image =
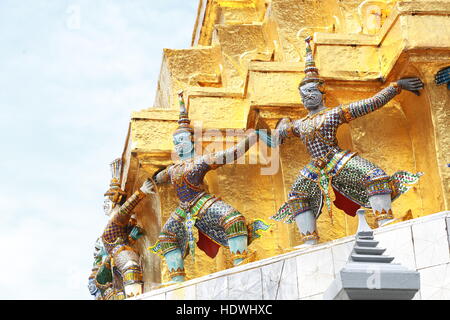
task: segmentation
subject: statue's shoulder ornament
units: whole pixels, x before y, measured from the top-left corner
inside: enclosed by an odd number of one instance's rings
[[[323,126],[327,117],[327,109],[317,113],[313,115],[308,115],[305,117],[295,121],[293,130],[294,134],[298,136],[304,140],[308,140],[313,139],[315,135]]]
[[[205,156],[200,156],[182,161],[176,163],[169,168],[169,174],[172,184],[178,187],[180,187],[186,184],[192,188],[198,188],[202,183],[201,178],[208,169],[208,165],[205,159]]]
[[[182,160],[178,162],[177,162],[168,168],[168,171],[172,184],[177,185],[181,185],[183,181],[183,178],[188,171],[189,171],[189,167],[192,166],[193,163],[191,159],[187,160]]]

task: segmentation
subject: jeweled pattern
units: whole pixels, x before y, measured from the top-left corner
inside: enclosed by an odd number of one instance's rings
[[[230,205],[207,193],[203,184],[204,177],[208,171],[213,170],[242,156],[249,147],[252,139],[256,138],[256,134],[250,134],[235,146],[222,151],[182,161],[169,167],[155,178],[159,183],[170,181],[176,189],[180,204],[174,211],[163,227],[159,239],[156,244],[149,248],[153,253],[162,255],[178,248],[182,251],[183,258],[190,252],[194,256],[195,248],[195,242],[193,228],[195,226],[210,239],[223,246],[228,247],[228,239],[234,237],[248,234],[247,226],[244,216]]]
[[[410,188],[411,184],[416,183],[422,173],[413,174],[401,171],[390,177],[380,168],[352,152],[340,149],[336,136],[337,130],[340,125],[379,109],[400,92],[393,86],[388,86],[371,98],[321,111],[317,113],[292,122],[292,134],[299,137],[305,145],[312,159],[301,171],[293,185],[287,201],[272,218],[278,221],[285,219],[285,223],[292,223],[297,215],[308,210],[312,210],[316,217],[320,214],[324,202],[331,216],[332,209],[332,187],[351,200],[364,207],[370,208],[369,197],[374,195],[385,194],[390,194],[393,200]],[[285,136],[289,134],[288,130],[289,126],[284,125],[279,133]]]

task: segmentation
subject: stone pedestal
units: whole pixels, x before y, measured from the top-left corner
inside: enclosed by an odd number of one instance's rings
[[[367,224],[364,215],[364,210],[358,210],[359,224],[358,231],[356,235],[355,244],[346,265],[337,273],[336,278],[324,294],[324,299],[329,300],[411,300],[420,289],[420,276],[419,272],[407,268],[399,264],[390,263],[394,260],[394,257],[383,255],[386,249],[378,247],[378,242],[374,238],[373,232]]]
[[[351,280],[346,272],[341,273],[346,267],[350,274],[358,274],[351,268],[349,257],[356,246],[373,248],[386,247],[386,255],[394,257],[393,263],[369,263],[372,267],[377,264],[383,272],[381,278],[370,277],[368,284],[375,287],[379,278],[385,295],[382,299],[399,299],[399,293],[393,289],[400,288],[404,295],[403,299],[409,299],[405,290],[406,286],[401,287],[396,278],[409,279],[404,274],[416,276],[410,270],[420,272],[420,291],[415,295],[414,300],[450,300],[450,255],[449,251],[450,231],[446,224],[450,225],[450,210],[398,223],[373,230],[375,239],[356,239],[358,234],[306,248],[300,248],[286,253],[228,269],[162,288],[154,288],[133,299],[142,300],[219,300],[223,299],[254,300],[323,300],[325,291],[331,293],[330,283],[336,285],[335,293],[339,293],[339,284],[344,283],[343,289],[356,288],[347,285]],[[354,262],[353,266],[364,266],[363,262]],[[373,268],[371,272],[364,274],[368,279],[373,273]],[[382,291],[365,290],[372,294]],[[362,273],[371,269],[358,269]],[[396,296],[386,296],[393,292]]]

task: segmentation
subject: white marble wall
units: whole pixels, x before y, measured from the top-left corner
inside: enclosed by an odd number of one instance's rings
[[[136,299],[153,300],[181,300],[186,299],[209,300],[237,299],[242,300],[281,300],[285,299],[294,300],[313,300],[322,299],[323,292],[327,289],[347,260],[354,244],[354,237],[348,237],[322,244],[306,249],[299,249],[292,252],[236,267],[179,284],[151,291],[141,295]],[[408,221],[375,230],[375,239],[380,242],[379,247],[387,248],[386,254],[395,257],[394,263],[400,263],[408,268],[418,270],[421,275],[421,289],[414,299],[450,299],[450,212],[447,211]]]

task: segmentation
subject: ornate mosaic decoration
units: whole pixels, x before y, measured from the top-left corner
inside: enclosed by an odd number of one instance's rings
[[[252,141],[256,141],[256,132],[245,138],[237,145],[224,151],[198,156],[194,154],[193,149],[192,130],[183,98],[180,92],[180,113],[179,126],[174,134],[175,147],[182,160],[170,166],[153,177],[157,184],[172,184],[176,191],[179,201],[179,205],[171,215],[164,225],[158,240],[156,244],[149,248],[151,252],[158,254],[165,258],[174,281],[184,281],[184,265],[182,261],[189,253],[194,260],[195,255],[196,241],[194,237],[194,226],[198,229],[200,235],[196,245],[212,258],[216,256],[219,246],[230,248],[235,264],[241,263],[246,256],[247,250],[247,244],[260,237],[259,231],[266,231],[270,226],[260,219],[248,223],[241,213],[219,198],[206,192],[203,180],[207,172],[237,159],[251,147]],[[178,255],[176,259],[169,258],[174,254]],[[183,135],[183,139],[178,138]]]
[[[105,204],[104,208],[107,214],[110,218],[105,228],[101,237],[97,242],[96,249],[99,253],[95,255],[95,261],[93,270],[89,280],[89,288],[91,293],[96,299],[109,300],[118,300],[137,295],[142,293],[143,277],[140,262],[139,253],[132,246],[138,238],[143,235],[143,229],[138,226],[132,212],[138,203],[148,194],[153,192],[152,185],[149,180],[145,181],[141,188],[126,200],[126,194],[120,187],[121,159],[117,159],[111,163],[112,178],[109,190],[105,194]]]
[[[305,145],[310,156],[311,160],[300,172],[290,191],[288,200],[272,218],[278,221],[285,219],[286,224],[297,221],[305,241],[318,238],[315,222],[309,220],[318,218],[324,203],[328,213],[332,216],[332,200],[335,193],[341,195],[339,203],[335,201],[335,205],[350,215],[354,215],[359,206],[373,209],[378,221],[393,220],[391,201],[407,191],[413,184],[417,182],[422,173],[413,174],[403,171],[396,172],[391,176],[387,175],[382,169],[369,161],[348,150],[344,150],[339,147],[336,136],[338,127],[343,123],[347,123],[379,109],[404,89],[417,93],[424,86],[418,78],[406,78],[392,84],[370,98],[334,108],[327,108],[323,105],[324,81],[320,78],[313,58],[313,54],[310,43],[311,37],[306,38],[305,75],[299,86],[300,93],[305,107],[309,110],[309,114],[302,119],[291,121],[285,118],[278,124],[274,141],[282,143],[286,137],[292,135],[298,137]],[[311,217],[306,220],[299,215],[307,215]],[[268,140],[269,145],[274,143]]]

